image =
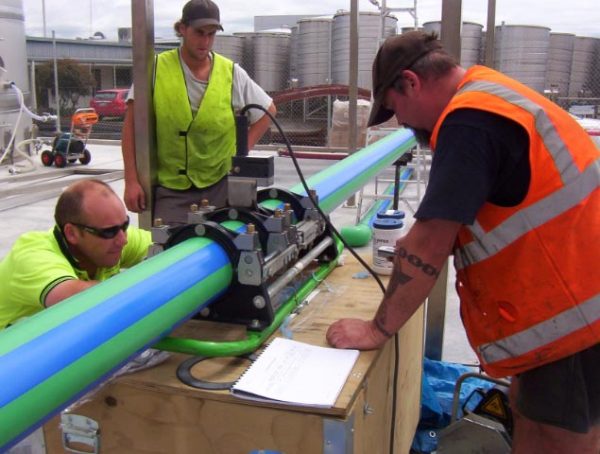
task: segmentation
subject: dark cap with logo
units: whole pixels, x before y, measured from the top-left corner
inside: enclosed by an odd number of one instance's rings
[[[410,69],[416,62],[432,51],[442,49],[442,45],[435,33],[428,33],[421,31],[411,31],[387,38],[379,50],[373,64],[372,75],[374,100],[367,126],[372,126],[384,122],[393,116],[394,112],[383,107],[386,91],[393,86],[404,70]]]
[[[183,8],[181,22],[188,26],[195,28],[199,28],[204,26],[213,25],[217,26],[220,30],[224,30],[220,22],[220,14],[218,6],[210,0],[189,0]]]

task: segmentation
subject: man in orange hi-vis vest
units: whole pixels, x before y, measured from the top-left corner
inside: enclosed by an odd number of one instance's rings
[[[395,115],[399,123],[413,130],[418,140],[430,144],[433,154],[429,184],[410,231],[397,242],[392,276],[384,298],[373,320],[341,319],[330,326],[326,338],[334,347],[369,349],[381,347],[410,317],[427,296],[449,255],[453,253],[463,321],[468,338],[485,372],[494,377],[512,377],[510,395],[514,420],[513,453],[600,453],[600,280],[597,272],[600,256],[600,152],[586,133],[569,114],[532,89],[494,70],[479,65],[464,70],[442,47],[436,35],[415,31],[388,38],[379,50],[373,66],[374,103],[369,124],[378,124]]]

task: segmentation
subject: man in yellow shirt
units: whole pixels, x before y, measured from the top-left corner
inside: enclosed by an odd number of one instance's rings
[[[56,227],[46,232],[28,232],[19,237],[8,254],[0,263],[0,329],[7,327],[20,319],[34,314],[117,274],[121,269],[130,267],[140,262],[146,257],[151,241],[150,232],[135,228],[129,228],[129,219],[122,201],[107,184],[99,180],[90,179],[73,183],[59,197],[55,210]]]

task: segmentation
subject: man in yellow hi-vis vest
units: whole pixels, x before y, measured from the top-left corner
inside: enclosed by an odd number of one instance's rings
[[[153,218],[161,218],[165,224],[176,225],[186,223],[190,204],[207,199],[212,206],[223,207],[227,199],[227,175],[231,167],[231,159],[236,150],[235,113],[248,104],[259,104],[274,115],[276,110],[271,98],[249,77],[245,70],[230,60],[212,51],[217,30],[223,30],[218,6],[210,0],[191,0],[184,6],[181,19],[174,24],[176,35],[183,39],[180,47],[157,55],[153,98],[156,118],[158,185],[155,190]],[[133,122],[133,91],[131,89],[123,129],[122,140],[125,186],[124,200],[129,211],[140,212],[146,208],[146,196],[140,184],[136,168]],[[261,111],[251,109],[248,134],[248,149],[252,148],[269,127],[269,118]]]

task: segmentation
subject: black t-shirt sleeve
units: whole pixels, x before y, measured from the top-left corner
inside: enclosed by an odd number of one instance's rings
[[[433,156],[427,189],[415,217],[419,219],[441,219],[454,221],[469,225],[473,223],[477,213],[486,201],[503,206],[513,206],[521,202],[526,195],[529,184],[530,174],[528,154],[529,140],[526,131],[517,123],[509,119],[487,112],[470,109],[460,109],[447,116],[439,132],[436,149]]]

